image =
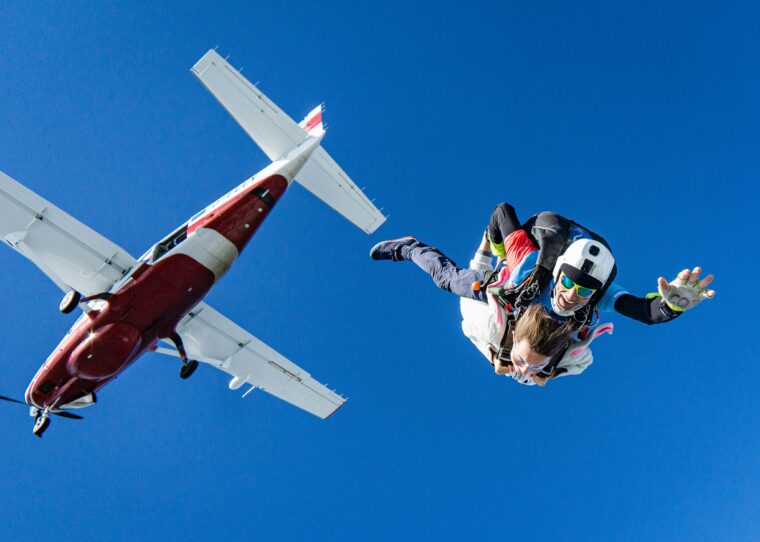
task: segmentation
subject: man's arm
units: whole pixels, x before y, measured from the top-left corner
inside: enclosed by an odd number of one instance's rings
[[[706,289],[714,278],[711,274],[700,281],[701,268],[696,266],[693,270],[683,269],[674,280],[669,283],[661,276],[658,280],[658,292],[649,294],[645,297],[636,297],[627,293],[622,295],[615,301],[614,308],[620,314],[647,324],[654,324],[666,322],[675,319],[683,312],[699,304],[702,300],[714,297],[716,291]]]
[[[620,296],[615,302],[614,307],[615,311],[627,317],[649,325],[667,322],[678,317],[680,313],[674,311],[667,305],[662,297],[657,294],[652,294],[646,297],[637,297],[627,293]]]
[[[508,236],[519,230],[526,233],[532,245],[536,245],[539,250],[536,263],[530,275],[521,286],[520,294],[515,301],[515,307],[525,307],[548,283],[557,260],[564,250],[573,222],[561,216],[551,212],[544,212],[530,218],[524,224],[520,225],[514,208],[506,203],[502,203],[494,209],[489,222],[488,233],[492,251],[501,261],[507,258],[505,242]]]
[[[552,212],[545,211],[540,213],[526,223],[526,226],[530,225],[530,234],[535,240],[539,248],[539,252],[537,265],[550,273],[553,271],[556,261],[563,252],[569,235],[570,229],[572,225],[572,221]]]

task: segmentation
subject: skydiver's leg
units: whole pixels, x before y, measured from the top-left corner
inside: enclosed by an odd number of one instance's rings
[[[500,203],[494,210],[491,216],[488,227],[488,234],[491,241],[497,245],[502,244],[509,235],[514,232],[521,229],[521,224],[516,214],[515,208],[507,203]]]
[[[438,287],[461,297],[487,302],[485,291],[473,291],[472,284],[477,281],[482,282],[485,277],[485,270],[459,268],[454,261],[449,258],[438,249],[415,240],[399,248],[399,255],[401,259],[407,259],[412,261],[425,272],[429,274]]]

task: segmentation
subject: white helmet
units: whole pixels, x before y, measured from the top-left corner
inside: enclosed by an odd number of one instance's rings
[[[560,274],[564,272],[565,275],[579,285],[598,290],[606,284],[615,266],[615,261],[609,249],[601,242],[591,239],[581,239],[572,243],[558,259],[554,267],[553,276],[556,285],[559,281]],[[573,315],[574,311],[562,310],[556,302],[556,297],[552,290],[551,301],[553,310],[558,315],[567,317]]]

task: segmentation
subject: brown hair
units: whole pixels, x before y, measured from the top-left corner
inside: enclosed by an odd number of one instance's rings
[[[526,310],[515,324],[514,333],[514,342],[526,339],[530,347],[538,354],[551,357],[558,352],[570,340],[570,335],[573,330],[572,322],[561,323],[553,319],[542,305],[533,304]]]

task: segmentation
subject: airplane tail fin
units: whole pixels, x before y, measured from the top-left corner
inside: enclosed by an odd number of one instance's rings
[[[301,123],[297,123],[280,109],[215,51],[210,49],[193,67],[191,71],[206,87],[270,159],[275,161],[283,157],[310,138],[321,138],[325,131],[322,120],[323,106],[319,106],[312,110]],[[318,147],[294,179],[305,188],[347,219],[367,233],[375,231],[386,219],[343,170],[322,147]]]
[[[325,131],[322,118],[324,108],[324,104],[321,104],[314,108],[299,124],[309,135],[320,138],[324,135]]]

